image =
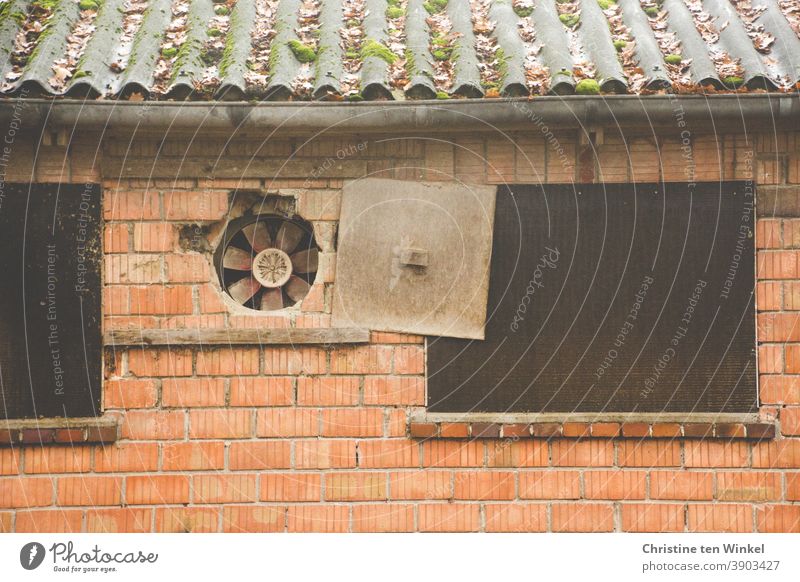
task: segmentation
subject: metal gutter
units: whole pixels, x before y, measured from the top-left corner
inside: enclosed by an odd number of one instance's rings
[[[281,133],[335,132],[340,133],[434,132],[466,132],[503,130],[548,132],[568,128],[586,127],[627,128],[676,130],[708,128],[726,132],[781,129],[800,126],[800,97],[796,94],[759,93],[753,94],[676,96],[672,95],[583,97],[579,96],[549,96],[532,99],[484,99],[440,101],[392,101],[355,103],[305,102],[225,102],[131,101],[12,99],[0,101],[0,124],[7,125],[16,117],[22,126],[31,130],[44,127],[91,130],[147,132],[151,131],[258,132],[277,130]]]

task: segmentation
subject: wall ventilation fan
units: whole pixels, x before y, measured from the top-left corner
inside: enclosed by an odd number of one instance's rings
[[[305,297],[314,281],[318,266],[318,248],[315,242],[311,225],[298,218],[289,219],[274,215],[258,215],[239,218],[230,222],[215,253],[216,268],[222,288],[235,302],[251,309],[262,311],[273,311],[293,306]]]

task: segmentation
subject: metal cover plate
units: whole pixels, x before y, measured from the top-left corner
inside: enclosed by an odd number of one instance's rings
[[[340,219],[333,305],[333,323],[337,326],[359,326],[378,330],[474,339],[483,339],[486,313],[496,194],[496,187],[434,182],[416,182],[370,178],[345,184]]]

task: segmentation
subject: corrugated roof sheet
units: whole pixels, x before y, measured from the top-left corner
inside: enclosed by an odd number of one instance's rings
[[[797,90],[800,73],[800,0],[425,0],[0,0],[0,69],[2,93],[104,98],[291,99],[371,100],[571,94],[724,91],[763,89],[775,91]]]

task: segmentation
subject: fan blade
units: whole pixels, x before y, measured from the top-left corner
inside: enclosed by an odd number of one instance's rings
[[[309,291],[310,285],[304,280],[294,275],[292,275],[287,283],[286,282],[285,288],[287,295],[295,302],[299,301],[305,297]]]
[[[242,304],[246,303],[261,287],[260,283],[251,276],[247,276],[237,281],[228,287],[227,289],[232,298],[239,303]]]
[[[304,232],[302,228],[295,224],[290,222],[284,222],[279,231],[276,237],[275,246],[286,253],[291,253],[296,248],[303,236]]]
[[[310,249],[298,252],[290,256],[294,272],[305,273],[316,272],[318,267],[318,250],[315,248]]]
[[[229,269],[244,271],[248,271],[252,269],[253,257],[250,253],[234,246],[229,246],[225,251],[223,262],[223,267]]]
[[[265,288],[260,301],[260,310],[267,311],[279,310],[283,308],[283,295],[281,289],[277,288],[271,289]]]
[[[265,223],[261,222],[255,222],[243,228],[242,231],[256,254],[267,248],[269,248],[272,243],[269,232]]]

